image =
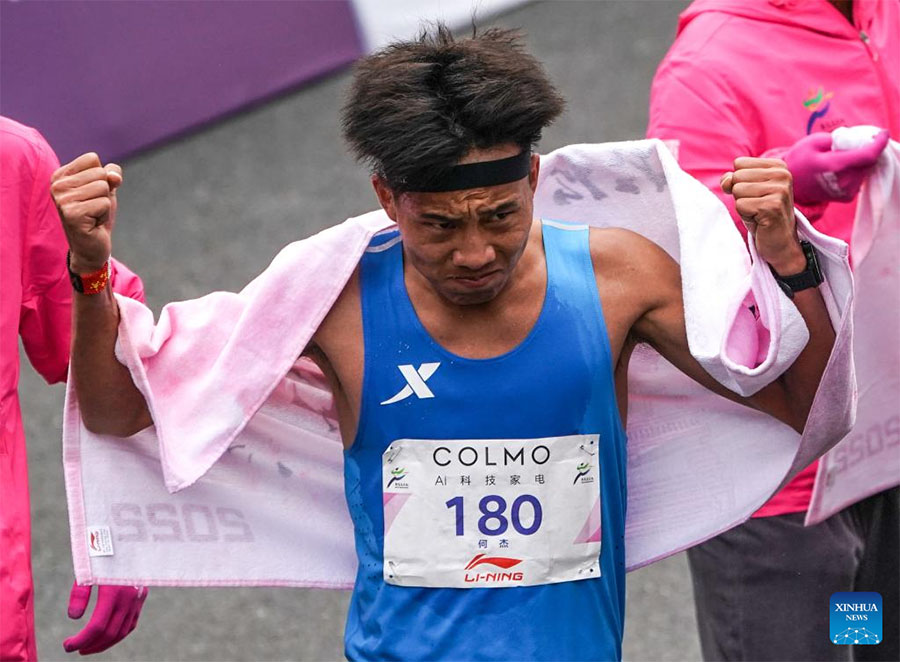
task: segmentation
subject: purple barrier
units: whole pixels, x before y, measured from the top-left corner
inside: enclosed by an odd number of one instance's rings
[[[64,162],[83,152],[94,150],[105,160],[119,158],[348,64],[363,52],[350,0],[288,2],[270,1],[207,2],[201,1],[159,2],[4,2],[0,3],[0,113],[41,130]]]

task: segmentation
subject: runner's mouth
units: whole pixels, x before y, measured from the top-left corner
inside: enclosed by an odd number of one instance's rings
[[[451,281],[462,285],[469,288],[479,288],[484,286],[501,273],[500,268],[477,276],[454,276],[450,277]]]

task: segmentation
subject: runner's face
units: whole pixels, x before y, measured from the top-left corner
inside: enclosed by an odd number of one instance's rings
[[[509,184],[439,193],[412,193],[394,194],[379,181],[375,182],[376,191],[389,216],[397,222],[403,238],[404,257],[440,296],[455,305],[475,305],[491,301],[507,286],[525,249],[533,219],[533,197],[538,177],[539,156],[533,155],[529,176]],[[501,159],[517,154],[521,149],[513,144],[482,150],[472,150],[461,163]]]

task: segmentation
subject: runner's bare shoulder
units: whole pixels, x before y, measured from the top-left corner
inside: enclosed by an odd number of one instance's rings
[[[674,267],[677,271],[677,263],[657,244],[639,233],[623,228],[613,227],[609,228],[590,228],[590,246],[593,265],[598,276],[639,277],[657,272],[661,270],[667,273]]]
[[[681,283],[679,266],[671,256],[656,243],[640,234],[624,228],[592,228],[590,236],[591,259],[604,306],[613,308],[622,321],[631,324],[647,310],[659,306],[674,297],[680,298]]]
[[[357,267],[333,305],[323,320],[303,354],[315,358],[315,354],[322,354],[332,360],[343,352],[355,353],[362,350],[362,341],[363,335],[359,275],[359,268]]]

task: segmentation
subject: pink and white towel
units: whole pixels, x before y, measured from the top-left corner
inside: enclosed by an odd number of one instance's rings
[[[864,184],[860,193],[851,241],[851,250],[856,288],[854,308],[854,353],[859,387],[857,419],[852,432],[820,461],[811,503],[807,515],[807,524],[815,524],[863,498],[900,484],[900,304],[900,163],[900,143],[891,141],[880,157],[875,170]],[[880,130],[876,127],[839,128],[833,132],[833,149],[847,149],[861,146]]]
[[[117,353],[147,400],[155,425],[126,440],[90,434],[82,426],[70,379],[66,402],[64,454],[75,570],[79,583],[166,585],[270,585],[350,588],[356,567],[352,529],[343,494],[342,453],[332,399],[321,373],[309,360],[297,359],[353,271],[373,235],[392,226],[380,210],[358,217],[284,248],[266,271],[238,293],[216,292],[200,299],[166,306],[155,325],[150,309],[119,297],[121,316]],[[816,245],[827,281],[823,289],[838,337],[803,436],[770,418],[708,393],[644,347],[633,356],[629,388],[627,566],[632,569],[679,551],[745,520],[796,472],[837,443],[849,430],[855,413],[856,387],[851,349],[853,297],[846,244],[821,235],[799,216],[800,233]],[[780,375],[806,344],[808,333],[798,312],[778,288],[765,264],[753,264],[723,205],[704,186],[683,172],[659,140],[565,147],[543,158],[535,209],[542,218],[628,228],[652,238],[681,263],[689,343],[693,354],[716,379],[739,393],[751,394]]]

